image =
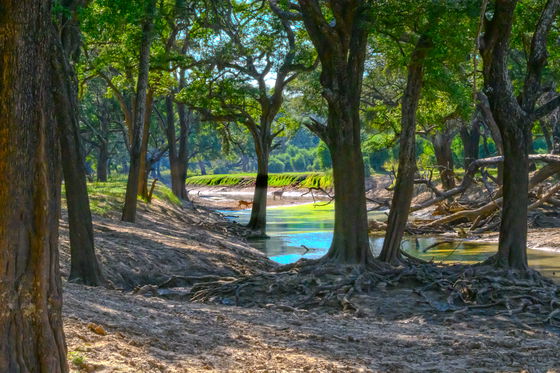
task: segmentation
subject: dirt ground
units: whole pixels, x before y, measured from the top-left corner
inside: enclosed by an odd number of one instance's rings
[[[560,372],[560,336],[540,329],[524,330],[509,323],[506,319],[466,317],[462,320],[447,320],[442,316],[420,315],[393,320],[382,318],[357,318],[343,312],[331,315],[308,312],[283,312],[271,309],[199,304],[142,296],[99,288],[91,288],[66,283],[64,312],[66,333],[69,350],[83,357],[86,369],[98,372],[402,372],[522,372]],[[87,326],[91,323],[102,326],[107,335],[98,335]]]
[[[140,202],[137,220],[134,224],[122,222],[118,213],[108,217],[94,216],[94,230],[96,251],[109,286],[118,289],[130,290],[138,286],[159,284],[168,280],[174,276],[202,276],[206,275],[227,276],[246,275],[270,269],[274,264],[260,252],[247,244],[239,235],[241,227],[226,221],[212,211],[200,206],[195,209],[189,208],[182,209],[155,199],[150,206]],[[63,218],[60,223],[61,261],[61,271],[63,276],[68,276],[70,256],[68,236],[68,226],[63,211]]]
[[[117,216],[94,217],[96,245],[110,288],[95,288],[64,282],[64,322],[72,371],[105,372],[415,372],[475,371],[480,372],[560,372],[560,333],[556,330],[517,324],[506,317],[438,312],[409,289],[385,292],[382,288],[376,296],[376,309],[362,317],[336,310],[328,313],[322,311],[286,310],[274,305],[246,308],[223,304],[203,304],[188,302],[186,295],[191,284],[187,281],[174,292],[166,293],[153,286],[181,276],[235,276],[262,273],[276,266],[238,236],[242,228],[225,221],[207,209],[179,209],[157,201],[151,206],[142,205],[137,224],[122,223]],[[67,224],[62,220],[61,235],[61,266],[64,276],[68,273],[68,251]]]

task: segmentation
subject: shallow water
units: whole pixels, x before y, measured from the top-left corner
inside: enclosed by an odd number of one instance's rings
[[[250,241],[252,245],[267,254],[270,259],[282,264],[292,263],[303,257],[308,258],[319,258],[327,252],[331,242],[334,223],[334,204],[324,205],[302,204],[304,205],[270,207],[267,211],[267,233],[271,239],[259,239]],[[405,251],[417,257],[438,262],[472,264],[485,259],[497,251],[497,244],[474,242],[465,242],[443,243],[425,253],[422,250],[435,242],[446,240],[442,238],[429,237],[424,238],[404,240],[402,246]],[[560,280],[560,251],[555,252],[538,250],[528,250],[529,263],[534,268],[556,280]],[[237,221],[242,224],[248,221],[251,209],[234,211],[220,211],[228,217]],[[370,237],[370,244],[375,255],[379,254],[384,238],[376,237]],[[371,212],[369,216],[378,220],[386,219],[386,212]]]

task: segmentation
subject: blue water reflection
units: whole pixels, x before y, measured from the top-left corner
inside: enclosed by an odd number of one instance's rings
[[[322,257],[330,247],[334,225],[334,204],[319,206],[311,204],[272,207],[267,210],[267,233],[271,239],[259,239],[251,240],[251,245],[262,251],[272,260],[282,264],[292,263],[302,258],[314,259]],[[423,249],[443,239],[430,236],[403,240],[402,246],[403,250],[412,255],[428,260],[448,262],[474,263],[484,260],[497,251],[497,245],[492,243],[466,242],[446,242],[425,253]],[[528,250],[529,265],[552,277],[557,278],[560,274],[560,254],[535,250]],[[248,222],[251,210],[247,209],[234,211],[228,210],[219,211],[229,218],[243,224]],[[370,244],[374,255],[378,255],[382,247],[383,238],[377,237],[370,237]],[[386,220],[386,212],[372,212],[369,216],[378,220]]]

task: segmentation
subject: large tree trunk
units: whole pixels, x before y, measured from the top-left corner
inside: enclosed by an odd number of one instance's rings
[[[3,181],[0,185],[0,289],[0,337],[0,372],[67,372],[66,349],[61,316],[62,295],[58,251],[58,223],[60,207],[60,175],[57,125],[54,117],[51,93],[53,82],[50,62],[53,51],[51,13],[51,2],[46,0],[2,1],[0,21],[0,145],[0,165]]]
[[[544,8],[534,33],[528,58],[524,87],[518,101],[514,95],[508,68],[509,42],[517,1],[497,0],[492,20],[488,24],[480,50],[482,55],[485,86],[492,113],[502,137],[504,150],[503,199],[502,217],[498,252],[496,256],[489,261],[507,269],[524,270],[528,269],[526,249],[527,235],[528,183],[528,149],[534,119],[532,115],[541,90],[540,83],[542,72],[547,61],[546,39],[548,33],[556,17],[560,4],[559,0],[549,0]]]
[[[92,221],[86,182],[86,172],[81,149],[78,119],[77,93],[71,79],[73,73],[62,52],[62,48],[57,48],[58,55],[53,56],[54,76],[54,81],[56,85],[53,96],[55,105],[55,111],[59,129],[59,137],[61,146],[62,164],[67,205],[71,255],[71,268],[68,280],[95,286],[99,285],[102,281],[102,274],[95,254]]]
[[[444,190],[449,190],[455,187],[455,180],[453,156],[451,146],[452,138],[446,133],[436,133],[432,140],[437,165],[440,175],[440,179]]]
[[[348,142],[343,140],[329,146],[332,161],[335,196],[335,221],[333,239],[326,257],[339,263],[354,264],[369,264],[373,258],[369,245],[367,211],[366,207],[364,166],[362,154],[359,144],[359,138],[350,138]],[[348,118],[333,117],[328,120],[338,121],[348,120]],[[351,128],[355,124],[350,124]]]
[[[186,189],[186,178],[188,163],[188,150],[187,145],[190,122],[192,115],[187,115],[185,105],[181,103],[177,104],[179,120],[179,147],[176,146],[175,127],[175,122],[172,97],[166,97],[167,123],[167,138],[169,146],[169,156],[171,176],[171,184],[173,193],[179,198],[183,200],[188,200],[188,195]]]
[[[252,207],[251,216],[247,227],[253,231],[253,236],[266,236],[266,215],[267,201],[268,179],[268,166],[270,150],[268,144],[265,144],[257,138],[255,138],[257,161],[258,167]]]
[[[142,33],[142,39],[140,51],[140,58],[138,79],[136,91],[133,132],[130,155],[130,165],[125,198],[125,202],[123,208],[122,221],[135,222],[136,218],[137,199],[139,182],[142,175],[140,174],[141,154],[141,150],[146,112],[146,96],[148,84],[149,65],[154,13],[155,11],[155,0],[149,0],[146,6],[146,19],[143,26]]]
[[[86,169],[82,149],[79,127],[79,113],[77,95],[77,88],[75,72],[70,64],[70,59],[77,56],[80,45],[79,27],[74,19],[65,17],[62,21],[61,42],[55,41],[56,47],[51,60],[53,68],[55,88],[53,94],[56,118],[58,123],[62,160],[68,215],[71,256],[71,268],[68,280],[94,286],[100,285],[102,281],[102,274],[95,254],[92,221],[86,182]],[[75,13],[80,5],[80,1],[67,1],[66,5]]]
[[[411,58],[408,68],[407,86],[402,101],[401,127],[398,172],[388,220],[386,233],[379,259],[383,261],[399,265],[402,259],[400,246],[408,218],[413,193],[416,168],[415,132],[416,128],[416,116],[423,79],[423,66],[428,50],[431,46],[431,41],[425,37],[421,37],[416,46]]]
[[[480,127],[478,113],[475,113],[474,117],[470,125],[470,127],[464,126],[460,129],[460,135],[463,145],[463,159],[464,157],[463,166],[465,171],[468,170],[471,163],[479,158]]]
[[[360,134],[361,126],[359,112],[364,66],[369,28],[365,24],[370,10],[367,3],[353,0],[344,2],[331,0],[326,3],[335,16],[336,23],[328,21],[316,1],[298,0],[306,29],[317,51],[321,64],[321,72],[320,81],[323,88],[322,94],[328,106],[329,115],[326,125],[317,121],[305,124],[328,145],[333,162],[333,172],[335,191],[335,226],[332,244],[324,260],[343,264],[366,265],[373,263],[373,256],[369,246],[364,173]]]
[[[502,131],[504,149],[503,202],[498,253],[495,259],[497,265],[507,268],[514,268],[520,270],[526,270],[528,266],[526,249],[527,241],[528,185],[529,164],[528,159],[528,131],[523,128],[527,123],[522,122],[516,127],[507,129],[505,124],[500,122],[500,127],[507,130]],[[504,117],[496,121],[511,120],[510,116],[504,112]]]

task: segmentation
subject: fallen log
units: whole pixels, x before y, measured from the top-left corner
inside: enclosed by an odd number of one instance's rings
[[[503,156],[496,156],[498,157],[493,157],[481,159],[472,162],[464,176],[462,183],[458,186],[442,193],[438,196],[411,207],[410,212],[418,211],[431,206],[434,204],[462,193],[466,191],[474,182],[474,175],[479,169],[485,166],[497,164],[503,162]],[[531,178],[529,188],[530,189],[545,180],[551,176],[560,172],[560,155],[544,154],[534,154],[529,156],[530,161],[541,161],[548,162],[549,164],[534,172]],[[495,197],[501,197],[502,192],[500,188],[496,193]]]
[[[433,221],[424,226],[429,228],[442,225],[451,223],[462,219],[466,219],[472,221],[479,217],[483,218],[488,216],[500,207],[502,202],[502,196],[500,198],[493,200],[485,205],[476,209],[466,210],[460,211],[444,217]]]
[[[499,197],[476,209],[460,211],[455,213],[433,221],[425,225],[425,227],[429,228],[455,222],[462,219],[473,221],[477,219],[485,218],[501,207],[502,201],[502,197]],[[529,190],[530,190],[537,186],[542,181],[560,171],[560,164],[550,165],[555,167],[544,167],[534,173],[529,182]],[[554,194],[560,190],[560,184],[557,184],[543,197],[533,204],[529,206],[529,209],[536,208],[554,196]],[[501,189],[496,195],[501,195]]]
[[[553,187],[545,194],[535,202],[529,206],[529,209],[533,209],[540,206],[546,202],[550,199],[559,191],[560,191],[560,182]]]

